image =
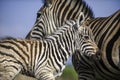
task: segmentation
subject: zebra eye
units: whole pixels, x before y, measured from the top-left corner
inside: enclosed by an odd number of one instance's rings
[[[84,38],[88,40],[89,38],[89,36],[84,36]]]

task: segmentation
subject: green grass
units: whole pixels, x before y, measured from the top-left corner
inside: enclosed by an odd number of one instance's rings
[[[74,66],[66,66],[66,67],[63,72],[63,74],[56,80],[77,80],[77,75],[73,67]]]
[[[63,73],[59,78],[58,76],[57,80],[78,80],[77,77],[77,75],[75,71],[74,70],[73,66],[66,66],[66,67],[63,72]],[[37,79],[27,76],[21,74],[17,75],[17,77],[13,80],[37,80]]]

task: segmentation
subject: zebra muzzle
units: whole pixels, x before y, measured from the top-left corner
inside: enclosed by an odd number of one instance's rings
[[[93,59],[98,60],[102,59],[101,58],[101,51],[99,49],[96,53],[96,55],[93,55]]]

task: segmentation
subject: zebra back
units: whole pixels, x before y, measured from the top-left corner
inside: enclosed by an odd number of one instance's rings
[[[64,66],[66,62],[69,57],[73,52],[69,52],[68,50],[74,51],[74,42],[71,42],[72,40],[75,41],[74,38],[75,34],[78,34],[75,32],[79,30],[78,29],[74,27],[77,27],[73,25],[76,23],[74,21],[72,22],[67,22],[66,25],[65,25],[57,30],[57,31],[52,34],[48,36],[43,40],[33,40],[21,39],[5,38],[1,40],[0,41],[0,80],[11,80],[20,72],[27,75],[36,77],[36,78],[44,80],[53,80],[57,73],[61,73],[65,66]],[[68,41],[63,41],[66,40]],[[57,55],[56,53],[57,51]],[[61,59],[62,57],[62,61]]]
[[[66,62],[71,55],[77,50],[81,50],[86,55],[90,53],[88,48],[90,47],[85,48],[88,43],[94,42],[85,37],[83,37],[84,35],[89,37],[91,34],[90,28],[80,26],[75,23],[77,22],[72,20],[70,21],[66,21],[65,25],[64,25],[54,32],[53,34],[46,36],[44,40],[40,40],[16,39],[4,39],[0,41],[0,79],[3,80],[10,80],[14,78],[19,72],[21,72],[27,75],[36,77],[37,79],[48,80],[52,80],[62,72],[65,67]],[[93,55],[96,53],[93,49]]]

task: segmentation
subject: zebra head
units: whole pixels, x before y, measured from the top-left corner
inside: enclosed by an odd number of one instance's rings
[[[49,22],[51,18],[52,19],[53,19],[55,27],[56,26],[62,26],[65,22],[66,20],[70,20],[77,19],[79,17],[79,13],[80,15],[82,11],[84,15],[84,19],[91,18],[95,17],[94,16],[92,9],[90,8],[84,0],[45,0],[44,4],[45,3],[43,7],[39,9],[41,10],[38,11],[37,18],[37,19],[41,16],[41,12],[43,14],[44,12],[46,16],[49,17]]]
[[[96,59],[100,59],[100,51],[96,43],[95,43],[93,34],[90,28],[85,26],[81,24],[82,25],[77,25],[79,26],[78,29],[77,34],[78,32],[78,34],[75,39],[77,40],[75,40],[76,44],[75,42],[76,48],[76,50],[80,51],[80,54],[83,55],[90,57],[94,57]]]
[[[35,24],[31,31],[30,31],[26,37],[27,38],[32,39],[30,38],[35,39],[40,39],[44,38],[45,35],[50,34],[53,32],[59,27],[63,26],[66,20],[73,20],[77,19],[80,13],[83,12],[84,16],[84,20],[85,19],[94,17],[93,13],[90,7],[82,0],[45,0],[45,4],[40,8],[37,14],[37,16]]]

